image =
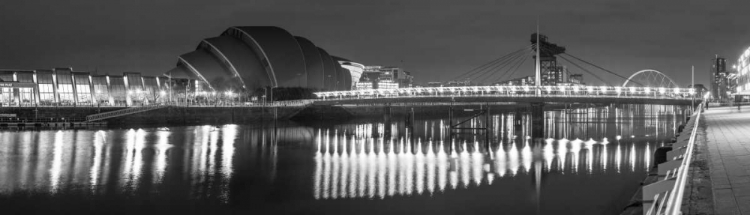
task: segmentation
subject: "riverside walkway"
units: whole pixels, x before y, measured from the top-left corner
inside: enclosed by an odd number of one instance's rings
[[[713,107],[704,112],[706,131],[706,139],[710,158],[709,165],[714,207],[716,214],[741,214],[750,215],[750,107],[746,106],[739,110],[735,107]]]

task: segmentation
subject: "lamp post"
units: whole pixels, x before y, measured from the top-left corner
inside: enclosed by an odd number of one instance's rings
[[[694,82],[694,66],[691,66],[691,88],[695,89]],[[691,110],[694,112],[695,93],[691,93]],[[691,92],[693,92],[692,90]]]

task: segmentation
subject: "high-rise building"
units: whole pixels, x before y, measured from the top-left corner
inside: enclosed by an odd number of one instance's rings
[[[711,94],[714,99],[723,100],[728,99],[730,95],[734,93],[737,85],[736,80],[736,74],[726,69],[726,59],[721,57],[716,56],[712,61],[711,74]]]

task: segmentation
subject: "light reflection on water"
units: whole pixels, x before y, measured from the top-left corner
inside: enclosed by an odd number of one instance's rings
[[[390,201],[412,201],[409,197],[464,199],[480,193],[491,196],[492,201],[474,203],[496,207],[516,207],[519,213],[529,212],[526,208],[539,207],[537,203],[530,204],[528,198],[542,199],[542,211],[553,211],[560,207],[581,208],[563,192],[546,191],[561,187],[587,190],[595,204],[624,204],[619,197],[609,196],[607,192],[626,192],[625,201],[630,197],[651,161],[651,153],[673,134],[679,117],[675,109],[659,107],[652,114],[609,108],[547,112],[545,139],[529,138],[530,120],[526,114],[505,113],[492,116],[489,123],[480,120],[470,120],[466,126],[480,127],[491,123],[491,144],[486,146],[483,131],[468,131],[454,135],[452,141],[446,127],[448,119],[417,120],[412,127],[399,120],[349,123],[332,125],[301,126],[293,124],[280,127],[232,125],[133,129],[0,132],[0,198],[26,192],[65,197],[79,191],[104,199],[132,195],[134,205],[145,198],[158,204],[195,204],[195,200],[216,202],[199,207],[239,209],[262,207],[271,212],[283,211],[326,213],[336,212],[319,206],[341,206],[343,200]],[[378,213],[380,207],[366,202],[359,202],[364,213]],[[454,210],[447,209],[443,213],[477,210],[457,206]],[[624,191],[604,191],[610,187],[633,187]],[[164,200],[154,200],[154,196],[164,196]],[[593,185],[601,181],[607,181],[606,185]],[[247,204],[260,201],[265,204]]]
[[[219,128],[208,126],[193,127],[192,135],[185,140],[192,139],[196,141],[177,144],[170,140],[172,132],[167,129],[153,129],[147,131],[143,129],[84,131],[61,130],[55,131],[32,131],[16,133],[2,132],[3,140],[1,144],[3,155],[0,164],[0,194],[10,194],[16,191],[28,190],[55,193],[67,188],[85,185],[92,192],[98,192],[109,184],[117,184],[119,190],[138,190],[140,186],[162,183],[168,171],[168,166],[172,166],[172,171],[177,171],[180,166],[186,167],[184,174],[194,186],[201,187],[210,180],[223,180],[227,182],[233,175],[233,163],[238,125],[226,125]],[[221,197],[228,200],[227,183],[221,183],[223,187]],[[184,159],[176,158],[173,150],[183,151]]]
[[[387,147],[382,138],[369,138],[355,139],[341,135],[333,135],[318,129],[316,153],[314,158],[315,164],[313,195],[317,199],[358,198],[384,198],[398,195],[405,196],[416,194],[442,192],[446,189],[455,189],[466,188],[470,186],[491,185],[494,180],[505,177],[513,177],[520,174],[528,175],[535,170],[534,161],[543,162],[542,171],[566,174],[596,174],[611,171],[620,173],[620,169],[626,169],[631,172],[646,168],[650,163],[650,148],[652,144],[647,143],[643,149],[637,149],[634,142],[620,142],[612,143],[590,140],[585,142],[578,139],[572,141],[547,139],[537,146],[530,142],[501,144],[489,153],[483,153],[478,143],[461,143],[457,150],[452,152],[446,150],[444,142],[423,142],[396,141],[392,147]],[[611,145],[615,145],[616,150],[610,150]],[[410,151],[413,146],[417,151]]]

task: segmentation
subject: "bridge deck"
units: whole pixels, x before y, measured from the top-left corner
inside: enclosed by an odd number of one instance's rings
[[[426,96],[404,97],[381,97],[353,98],[327,99],[315,100],[313,104],[320,105],[375,104],[398,103],[409,103],[417,105],[421,103],[428,105],[439,105],[443,104],[447,105],[451,102],[464,103],[495,103],[500,104],[505,103],[509,104],[518,103],[589,103],[612,104],[654,104],[677,105],[691,105],[692,98],[658,97],[617,96],[582,96],[560,95],[530,96],[523,96],[481,95],[475,95],[473,96]],[[699,104],[702,101],[696,97],[695,104]]]

